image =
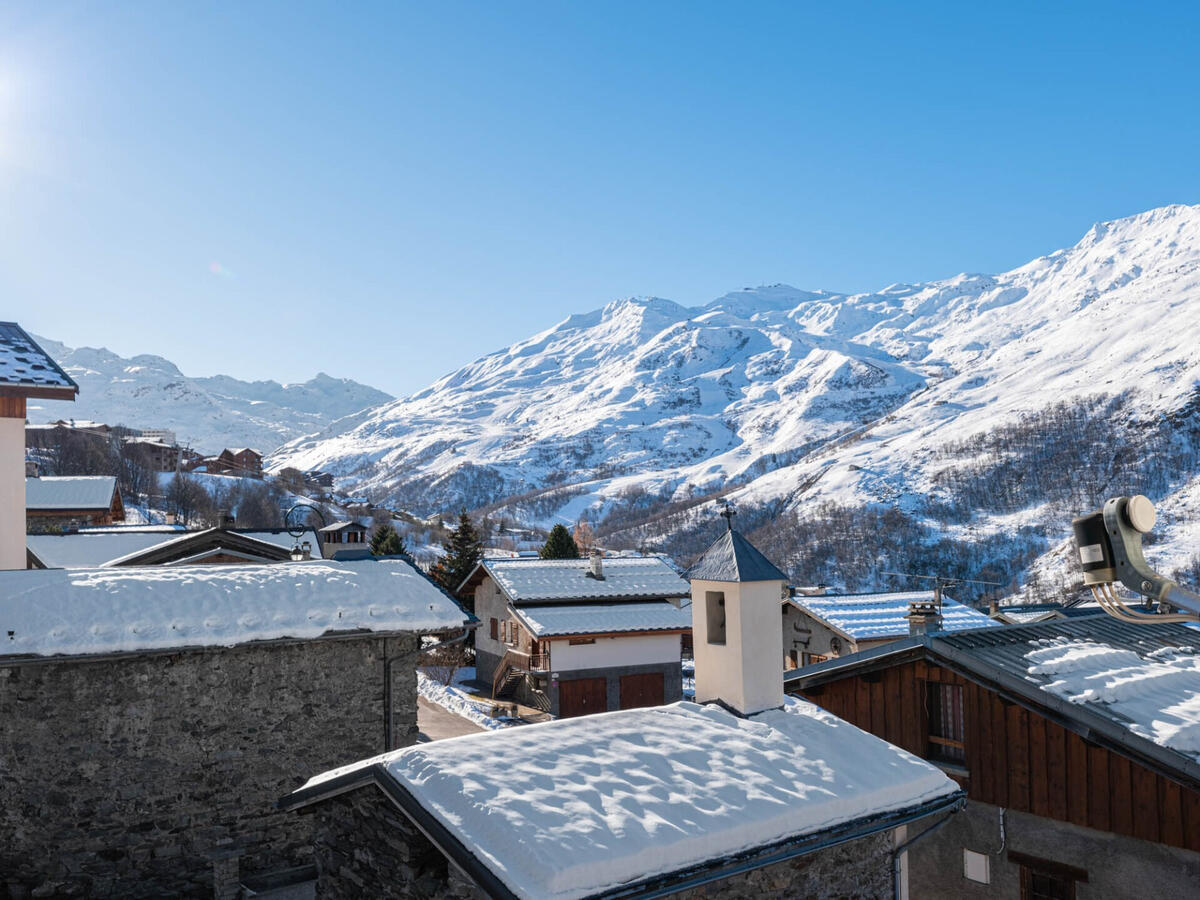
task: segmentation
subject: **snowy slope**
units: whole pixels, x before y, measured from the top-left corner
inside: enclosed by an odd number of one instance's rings
[[[226,376],[189,378],[168,360],[148,354],[125,359],[103,348],[69,348],[58,342],[38,337],[39,343],[80,386],[76,403],[37,401],[30,406],[29,419],[34,423],[71,418],[139,428],[165,428],[175,430],[180,441],[208,454],[229,446],[251,446],[267,452],[298,436],[319,431],[337,419],[390,400],[390,395],[347,379],[336,379],[322,373],[302,384],[282,385],[273,381],[245,382]]]
[[[962,502],[946,485],[963,458],[948,459],[946,448],[1058,403],[1104,394],[1121,398],[1120,418],[1133,434],[1171,420],[1194,424],[1200,385],[1200,207],[1173,206],[1094,226],[1079,243],[999,275],[969,275],[855,295],[802,291],[782,285],[736,292],[694,309],[659,299],[628,299],[567,321],[454,372],[420,393],[337,423],[325,432],[284,446],[271,462],[330,469],[344,480],[424,511],[506,502],[507,512],[541,524],[612,512],[647,491],[659,505],[725,489],[745,507],[787,512],[827,501],[843,504],[888,503],[920,515],[931,498]],[[1028,498],[971,524],[985,532],[1038,525],[1052,544],[1066,534],[1061,504],[1050,511]],[[1159,496],[1181,521],[1200,514],[1200,490],[1191,484],[1184,499],[1173,499],[1195,471],[1172,471]],[[1065,505],[1099,503],[1090,487]],[[1056,476],[1067,482],[1077,476],[1068,458]],[[997,478],[1021,479],[997,467]],[[1128,485],[1101,485],[1115,494]]]

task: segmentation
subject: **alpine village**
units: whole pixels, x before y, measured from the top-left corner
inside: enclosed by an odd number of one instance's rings
[[[0,18],[0,660],[0,899],[105,898],[524,900],[835,900],[1200,898],[1200,206],[1168,201],[1200,195],[1194,116],[1177,115],[1200,90],[1195,10],[1025,8],[1007,24],[980,8],[837,9],[808,4],[235,4],[13,4]],[[887,284],[887,271],[922,281],[838,293],[770,282],[717,295],[704,285],[776,270],[820,282]],[[281,384],[266,376],[322,369],[352,373]],[[684,302],[616,292],[670,287]],[[986,263],[1001,274],[943,274]]]

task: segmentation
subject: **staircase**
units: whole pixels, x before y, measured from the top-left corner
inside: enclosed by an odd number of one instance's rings
[[[509,666],[505,668],[502,675],[494,685],[493,694],[493,699],[509,699],[518,687],[524,680],[527,674],[524,670]]]

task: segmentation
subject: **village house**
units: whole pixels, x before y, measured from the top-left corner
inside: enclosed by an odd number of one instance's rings
[[[318,774],[281,801],[282,808],[308,812],[315,820],[314,852],[321,898],[406,896],[555,900],[652,897],[906,897],[906,859],[912,843],[962,804],[962,791],[939,769],[804,702],[784,699],[781,666],[772,649],[778,640],[779,601],[785,582],[740,536],[712,549],[696,568],[707,576],[690,586],[696,644],[697,690],[709,703],[684,702],[559,720],[422,745]]]
[[[26,401],[30,398],[74,400],[79,388],[20,326],[11,322],[0,322],[0,569],[23,569],[26,565],[25,433]]]
[[[284,529],[261,530],[214,528],[190,532],[176,526],[145,526],[141,527],[91,529],[67,533],[53,533],[27,536],[30,568],[77,568],[152,565],[239,564],[305,560],[320,555],[319,541],[311,528],[297,538]]]
[[[1051,898],[1194,897],[1200,884],[1200,664],[1196,629],[1181,624],[1129,624],[1100,615],[1026,625],[920,635],[786,674],[787,690],[941,767],[968,792],[967,808],[910,853],[910,879],[926,896]]]
[[[289,871],[312,863],[308,822],[276,811],[277,796],[294,786],[294,773],[409,745],[417,736],[415,668],[423,634],[461,635],[469,617],[422,574],[402,560],[368,560],[352,563],[317,561],[280,565],[149,567],[0,572],[0,715],[6,738],[0,745],[0,871],[9,896],[238,896],[238,884],[251,875]]]
[[[318,533],[321,541],[323,555],[328,559],[340,551],[365,549],[367,545],[367,526],[355,521],[347,520],[337,522],[319,529]]]
[[[116,476],[80,476],[34,477],[25,479],[25,513],[28,533],[56,531],[84,526],[102,526],[124,521],[125,512]]]
[[[852,594],[793,594],[783,603],[783,651],[785,668],[791,669],[850,654],[909,636],[908,612],[912,602],[937,604],[935,591],[922,591]],[[999,625],[984,614],[942,595],[940,627],[944,632]]]
[[[202,471],[207,474],[226,475],[261,479],[263,475],[262,464],[262,454],[252,448],[225,448],[218,455],[197,458],[190,465],[190,471]]]
[[[662,557],[629,557],[603,558],[597,553],[586,559],[484,558],[455,593],[473,600],[473,611],[482,624],[475,635],[476,676],[491,686],[494,698],[511,698],[563,718],[597,712],[675,702],[682,697],[681,637],[691,631],[691,614],[684,604],[688,585]]]

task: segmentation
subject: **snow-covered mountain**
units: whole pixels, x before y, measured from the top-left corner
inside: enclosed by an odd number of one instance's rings
[[[80,391],[75,403],[36,401],[29,406],[29,421],[36,423],[66,418],[120,424],[135,428],[165,428],[175,430],[178,439],[203,453],[216,452],[227,446],[254,446],[267,453],[288,440],[323,429],[339,418],[393,399],[388,394],[348,379],[336,379],[322,373],[302,384],[282,385],[274,381],[245,382],[223,375],[195,378],[184,376],[174,364],[159,356],[141,355],[126,359],[104,348],[70,348],[54,340],[38,337],[39,342],[79,385]]]
[[[890,504],[949,533],[994,534],[1037,526],[1053,546],[1071,505],[1099,503],[1098,491],[1155,490],[1180,520],[1200,509],[1171,499],[1192,477],[1200,391],[1200,207],[1173,206],[1094,226],[1079,243],[1001,275],[970,275],[856,295],[802,291],[782,285],[739,291],[693,309],[657,298],[619,300],[470,364],[415,395],[336,423],[323,433],[281,447],[272,464],[325,468],[363,489],[420,511],[501,504],[507,512],[545,523],[590,515],[597,520],[653,499],[660,507],[721,490],[776,520],[825,502],[843,505]],[[1052,445],[1061,452],[1052,465],[1037,462],[1036,453]],[[1104,461],[1105,444],[1135,458]],[[1153,437],[1153,466],[1136,458]],[[1049,484],[1050,478],[1081,485],[1076,493]],[[1125,480],[1106,484],[1100,467]],[[937,505],[956,507],[950,514],[932,514]]]

